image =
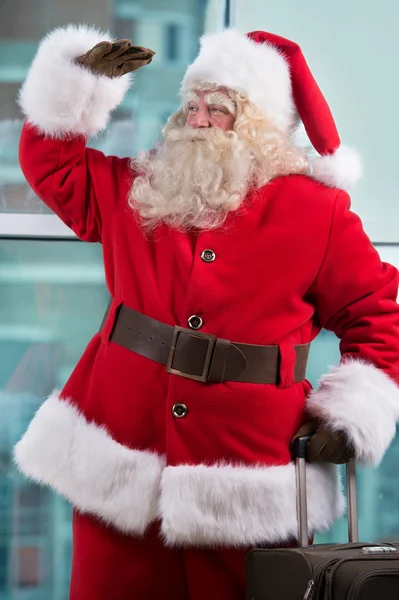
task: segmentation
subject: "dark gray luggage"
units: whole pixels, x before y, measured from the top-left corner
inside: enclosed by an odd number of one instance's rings
[[[307,439],[299,440],[296,451],[297,501],[300,547],[283,549],[254,549],[248,554],[246,562],[246,600],[399,600],[399,545],[386,544],[358,543],[358,537],[356,487],[356,469],[353,461],[348,464],[346,473],[347,487],[349,543],[344,544],[308,546],[307,508],[306,499],[306,469],[305,456]]]

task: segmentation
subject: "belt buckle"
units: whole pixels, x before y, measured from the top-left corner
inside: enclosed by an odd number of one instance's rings
[[[215,335],[198,332],[194,332],[184,327],[175,326],[173,338],[166,365],[166,371],[171,374],[177,375],[185,378],[202,382],[206,382],[208,378],[214,349],[217,339]],[[187,334],[193,337],[203,338],[208,340],[208,346],[204,361],[203,371],[201,375],[192,375],[179,370],[172,367],[176,349],[177,340],[180,334]]]

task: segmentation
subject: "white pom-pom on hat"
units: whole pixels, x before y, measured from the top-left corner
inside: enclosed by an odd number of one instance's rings
[[[356,150],[341,145],[334,153],[315,158],[312,162],[312,176],[316,179],[331,187],[336,187],[347,190],[361,178],[363,169],[360,156]]]

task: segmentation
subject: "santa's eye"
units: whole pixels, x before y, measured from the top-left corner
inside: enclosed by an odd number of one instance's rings
[[[222,114],[226,115],[228,114],[226,110],[220,107],[212,107],[210,108],[211,112],[213,112],[218,114]]]
[[[193,106],[189,106],[188,108],[188,112],[196,112],[198,110],[197,107]]]

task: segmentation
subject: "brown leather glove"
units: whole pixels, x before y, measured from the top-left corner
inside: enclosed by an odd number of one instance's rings
[[[353,447],[343,432],[334,431],[324,427],[314,421],[309,421],[302,425],[294,436],[291,441],[291,447],[296,438],[313,434],[311,439],[307,445],[307,462],[312,463],[317,463],[324,462],[338,464],[342,464],[346,463],[356,455]]]
[[[89,69],[99,75],[104,75],[111,78],[118,77],[138,69],[141,67],[150,63],[155,52],[147,48],[136,46],[131,46],[130,40],[122,39],[113,43],[105,41],[97,44],[85,54],[78,57],[75,62]]]

